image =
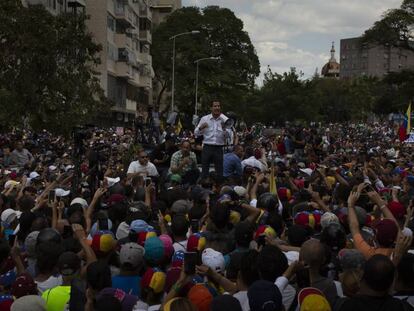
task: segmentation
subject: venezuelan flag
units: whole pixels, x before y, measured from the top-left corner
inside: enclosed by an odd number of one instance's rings
[[[411,104],[410,102],[403,122],[399,130],[399,138],[401,142],[406,140],[409,136],[411,131]]]

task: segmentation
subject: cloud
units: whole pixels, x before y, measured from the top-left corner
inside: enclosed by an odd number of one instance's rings
[[[318,64],[323,64],[326,60],[326,54],[315,54],[300,48],[295,48],[290,46],[285,42],[275,42],[267,41],[265,42],[260,42],[256,44],[257,53],[260,55],[261,67],[261,75],[257,84],[261,84],[264,72],[266,72],[268,65],[272,70],[272,71],[281,73],[290,70],[291,67],[295,67],[299,73],[299,71],[305,72],[305,77],[313,75]]]
[[[262,70],[262,76],[268,65],[273,69],[279,72],[287,71],[291,67],[296,67],[298,71],[302,70],[308,78],[313,75],[316,67],[320,68],[328,61],[331,41],[336,41],[337,52],[339,49],[339,39],[359,36],[375,22],[386,10],[398,7],[403,0],[377,0],[373,1],[353,0],[257,0],[252,1],[242,0],[183,0],[183,5],[194,5],[202,7],[209,5],[217,5],[231,9],[244,23],[245,29],[249,34],[258,54]],[[336,56],[339,59],[338,52]]]

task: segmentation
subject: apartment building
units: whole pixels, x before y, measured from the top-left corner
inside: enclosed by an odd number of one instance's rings
[[[112,125],[124,125],[131,124],[135,118],[138,111],[146,111],[152,100],[152,81],[153,75],[151,51],[152,35],[152,18],[151,5],[148,0],[23,0],[25,4],[35,5],[40,4],[45,6],[47,10],[54,14],[83,10],[91,17],[87,22],[88,29],[93,35],[96,42],[103,47],[100,56],[101,62],[96,69],[100,76],[100,83],[107,97],[113,104],[111,121]]]
[[[23,5],[42,5],[51,13],[55,15],[59,15],[58,14],[76,11],[82,11],[85,9],[86,3],[85,5],[85,0],[22,0]]]
[[[410,50],[390,46],[374,45],[365,45],[361,43],[361,37],[356,38],[342,39],[340,45],[340,78],[351,78],[361,76],[374,76],[380,78],[390,72],[398,72],[404,69],[410,69],[414,68],[414,52]]]
[[[119,125],[129,124],[134,120],[138,110],[146,110],[152,96],[152,83],[153,71],[150,50],[152,39],[151,31],[152,25],[152,18],[150,4],[143,0],[87,0],[86,13],[91,16],[88,22],[88,29],[92,32],[97,43],[102,44],[101,63],[97,68],[100,74],[101,85],[106,95],[113,103],[113,123]]]
[[[174,11],[178,9],[182,8],[182,1],[180,0],[152,0],[152,17],[153,23],[154,25],[158,25],[165,20],[166,17]]]
[[[167,18],[167,16],[176,10],[182,8],[182,0],[152,0],[152,15],[153,27],[155,28]],[[165,110],[168,105],[169,107],[170,101],[171,92],[165,90],[161,99],[160,100],[160,107],[157,109]],[[157,81],[153,81],[153,102],[156,106],[157,96],[162,88],[160,83]]]

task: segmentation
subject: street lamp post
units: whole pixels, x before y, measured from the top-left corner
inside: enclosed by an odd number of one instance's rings
[[[220,57],[208,57],[204,58],[198,59],[194,62],[196,65],[196,77],[195,94],[195,115],[197,115],[198,111],[198,83],[199,67],[199,63],[200,61],[209,60],[220,60]]]
[[[184,32],[179,34],[177,34],[169,38],[169,40],[173,40],[173,47],[172,66],[172,85],[171,104],[171,112],[175,111],[174,110],[174,101],[175,81],[175,39],[180,36],[190,34],[197,34],[201,32],[197,30],[193,30],[195,31]]]

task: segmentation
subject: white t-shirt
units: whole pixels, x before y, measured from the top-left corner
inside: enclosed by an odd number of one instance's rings
[[[179,251],[183,251],[186,252],[187,250],[187,244],[188,240],[184,240],[186,241],[182,241],[173,243],[173,247],[175,252]]]
[[[278,199],[279,204],[278,207],[278,211],[280,215],[282,215],[283,209],[283,205],[279,198]],[[249,206],[256,207],[257,207],[257,199],[252,199],[254,200],[251,200],[249,204],[251,205]]]
[[[242,308],[242,311],[250,311],[249,300],[247,295],[247,291],[240,291],[236,293],[232,296],[235,298],[239,301]]]
[[[296,295],[296,290],[289,284],[289,280],[286,277],[282,276],[276,279],[275,284],[279,289],[282,295],[282,302],[285,308],[285,311],[289,309]]]
[[[139,173],[145,176],[155,177],[159,176],[158,172],[154,164],[150,162],[149,162],[144,166],[139,163],[139,161],[134,161],[130,163],[127,173],[129,174],[132,173]]]
[[[37,285],[38,290],[42,293],[47,290],[62,285],[63,282],[62,275],[56,276],[51,275],[47,280],[41,282],[37,281],[35,281]]]

